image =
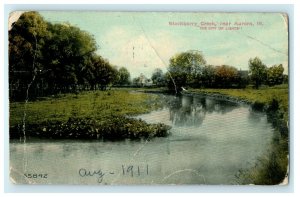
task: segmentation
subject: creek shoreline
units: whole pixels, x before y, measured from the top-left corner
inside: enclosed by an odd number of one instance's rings
[[[274,110],[272,104],[259,102],[260,101],[251,101],[237,97],[227,95],[220,93],[196,92],[181,92],[182,95],[198,97],[203,97],[232,102],[240,104],[246,104],[250,106],[252,110],[257,110],[266,113],[268,121],[272,120],[271,122],[275,132],[279,132],[280,134],[279,141],[286,141],[289,150],[289,126],[287,122],[283,127],[286,132],[282,133],[282,125],[285,124],[282,120],[275,118],[274,114],[278,114],[281,113],[279,108]],[[267,185],[287,185],[289,182],[289,175],[290,167],[289,163],[290,159],[289,152],[285,155],[281,154],[286,151],[284,146],[277,146],[272,143],[272,148],[271,152],[275,152],[279,158],[279,160],[284,160],[284,155],[287,159],[287,164],[284,176],[281,172],[281,178],[275,182],[269,183]],[[244,171],[241,175],[244,179],[248,179],[251,175],[257,169],[253,168],[254,169],[248,169]],[[261,162],[261,170],[265,171],[269,170],[267,164]],[[278,136],[274,132],[273,137],[273,141],[276,141]],[[256,185],[263,185],[266,183],[260,183],[260,179]],[[265,162],[275,162],[271,159]],[[242,182],[242,184],[248,184],[248,182]],[[267,151],[266,155],[268,158],[269,154]],[[254,183],[249,183],[252,184]]]
[[[238,98],[240,97],[230,96],[225,94],[219,93],[200,92],[191,92],[185,91],[187,92],[181,92],[177,95],[191,96],[198,97],[206,97],[212,99],[226,101],[232,102],[240,104],[246,104],[251,106],[254,105],[258,103],[262,104],[264,103],[250,101],[246,99]],[[168,91],[158,90],[160,91],[144,90],[134,90],[137,92],[147,93],[154,94],[165,94],[169,95],[169,94],[173,95],[174,93]],[[263,106],[266,107],[268,106]]]
[[[115,141],[127,139],[131,139],[135,140],[142,139],[146,139],[156,137],[164,137],[169,135],[170,126],[162,124],[149,124],[142,120],[131,117],[132,116],[150,112],[159,106],[151,105],[156,101],[156,97],[149,94],[138,95],[130,94],[128,90],[111,90],[107,91],[82,92],[79,94],[67,94],[57,98],[50,98],[39,101],[34,101],[28,104],[26,114],[27,114],[25,124],[23,120],[25,108],[23,103],[11,103],[10,110],[11,114],[10,116],[9,135],[10,139],[18,139],[30,137],[34,137],[52,139],[67,139],[108,140]]]
[[[207,92],[199,93],[190,92],[185,92],[180,94],[182,94],[182,95],[199,97],[205,97],[213,99],[221,100],[226,101],[233,102],[241,104],[246,104],[250,105],[254,103],[246,99],[242,99],[240,98],[227,95],[219,93],[205,93]]]

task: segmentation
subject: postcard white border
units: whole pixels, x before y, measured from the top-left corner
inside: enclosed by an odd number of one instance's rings
[[[211,192],[215,193],[240,192],[270,192],[274,193],[289,192],[293,192],[294,190],[294,118],[293,98],[294,98],[294,40],[294,6],[285,4],[281,5],[275,4],[246,5],[210,4],[172,5],[154,5],[147,4],[149,5],[130,5],[126,4],[122,5],[114,5],[110,4],[102,5],[95,5],[91,4],[87,5],[75,5],[63,4],[58,5],[50,4],[16,4],[14,5],[4,5],[4,68],[0,75],[4,76],[3,92],[4,104],[4,186],[5,192],[74,192],[78,193],[101,192],[179,192]],[[9,180],[9,150],[8,131],[8,114],[9,110],[8,105],[8,75],[4,73],[8,73],[8,40],[7,29],[8,14],[15,10],[87,10],[112,11],[181,11],[190,12],[194,11],[201,12],[286,12],[289,16],[289,66],[290,88],[290,118],[290,148],[290,169],[289,186],[224,186],[218,185],[214,186],[208,185],[194,185],[172,186],[89,186],[67,185],[63,186],[59,185],[14,185]]]

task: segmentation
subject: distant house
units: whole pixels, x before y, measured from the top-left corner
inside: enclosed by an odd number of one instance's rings
[[[136,85],[144,87],[145,86],[152,86],[153,84],[153,83],[152,79],[148,79],[145,75],[141,73],[139,77],[137,79],[136,83],[137,83]]]
[[[153,86],[153,82],[152,79],[147,79],[145,85],[146,86]]]

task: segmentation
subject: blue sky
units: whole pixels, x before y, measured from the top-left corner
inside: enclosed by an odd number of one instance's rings
[[[162,68],[165,72],[168,66],[170,57],[178,53],[190,50],[197,50],[202,52],[208,64],[217,65],[230,65],[240,69],[248,69],[248,60],[257,56],[269,67],[275,64],[283,64],[285,69],[284,73],[288,73],[288,31],[287,20],[284,14],[276,13],[205,13],[145,12],[104,12],[76,11],[72,12],[54,11],[41,11],[40,14],[47,20],[51,22],[58,23],[67,22],[88,32],[94,36],[99,47],[97,52],[103,57],[108,59],[110,63],[119,67],[124,66],[130,71],[132,77],[136,77],[142,73],[149,77],[155,68]],[[215,22],[217,28],[221,27],[220,23],[227,22],[231,22],[230,27],[239,27],[239,30],[206,30],[200,29],[201,24]],[[182,22],[197,23],[198,27],[192,26],[171,26],[168,22]],[[247,25],[239,26],[235,25],[234,22],[241,23],[252,23],[252,26]],[[256,25],[260,21],[263,25]]]

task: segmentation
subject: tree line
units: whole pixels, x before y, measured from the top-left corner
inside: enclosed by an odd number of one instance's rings
[[[166,74],[160,69],[155,69],[152,75],[151,80],[146,78],[142,73],[140,77],[134,78],[131,82],[129,71],[124,67],[119,68],[111,63],[106,59],[96,53],[98,47],[94,37],[89,33],[67,23],[55,24],[48,22],[37,12],[26,12],[14,23],[9,31],[9,80],[10,100],[16,100],[33,99],[40,96],[54,95],[60,93],[77,92],[83,90],[105,90],[110,86],[122,86],[127,85],[142,86],[150,81],[152,86],[167,87],[171,90],[178,92],[187,87],[200,88],[243,88],[250,84],[257,88],[264,84],[271,86],[287,82],[287,76],[283,74],[284,69],[282,65],[274,65],[269,68],[257,57],[249,60],[249,71],[241,71],[232,66],[226,65],[216,66],[207,64],[207,63],[202,53],[198,51],[188,51],[177,54],[170,58],[169,64]]]
[[[54,95],[60,93],[75,92],[81,90],[93,90],[98,89],[105,90],[109,84],[124,84],[129,83],[130,75],[126,68],[122,67],[119,69],[108,61],[96,53],[97,48],[97,44],[93,36],[89,33],[67,23],[57,24],[53,24],[44,20],[42,16],[37,12],[27,12],[22,14],[9,31],[9,79],[10,99],[15,100],[23,100],[27,98],[35,98],[39,96]]]
[[[284,70],[282,64],[272,66],[268,68],[258,57],[250,58],[248,63],[249,67],[249,70],[239,70],[232,66],[226,65],[216,66],[207,64],[205,59],[202,53],[198,51],[188,51],[177,54],[170,58],[169,65],[166,74],[160,69],[156,69],[153,73],[151,78],[154,84],[161,87],[166,85],[170,90],[174,90],[179,93],[184,88],[190,87],[197,88],[244,88],[248,85],[253,85],[253,87],[257,89],[262,85],[272,86],[288,82],[288,76],[283,74]]]

